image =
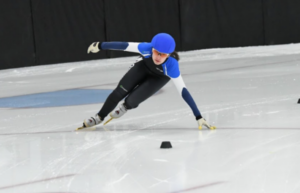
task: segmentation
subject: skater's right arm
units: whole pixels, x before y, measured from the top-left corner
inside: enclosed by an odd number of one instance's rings
[[[151,43],[145,43],[127,42],[95,42],[91,44],[88,49],[88,53],[93,52],[91,53],[96,53],[100,51],[101,50],[117,50],[131,52],[142,54],[142,55],[151,54],[152,48],[152,47]]]

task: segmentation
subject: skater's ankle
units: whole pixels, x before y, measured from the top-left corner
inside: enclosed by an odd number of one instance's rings
[[[97,114],[101,121],[103,121],[105,117],[103,119],[102,116],[99,115],[99,113]]]
[[[122,105],[124,106],[126,111],[131,109],[129,105],[128,104],[127,105],[125,101]]]

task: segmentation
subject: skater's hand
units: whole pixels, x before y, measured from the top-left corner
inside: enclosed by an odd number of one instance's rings
[[[97,53],[101,50],[98,48],[98,46],[100,42],[93,42],[88,48],[87,52],[88,54],[92,52],[93,53]]]
[[[209,129],[213,130],[217,128],[216,127],[208,124],[206,120],[203,118],[200,119],[196,121],[198,121],[199,129],[201,130],[203,125]]]

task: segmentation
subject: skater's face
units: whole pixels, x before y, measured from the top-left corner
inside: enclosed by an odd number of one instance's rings
[[[152,55],[153,62],[157,65],[160,65],[165,62],[165,61],[169,56],[169,54],[161,53],[156,50],[153,48],[152,51],[153,54]]]

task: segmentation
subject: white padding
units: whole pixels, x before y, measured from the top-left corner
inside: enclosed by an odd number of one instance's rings
[[[132,52],[139,53],[141,52],[138,50],[138,45],[141,43],[129,42],[128,43],[129,45],[128,46],[124,51]]]
[[[180,77],[175,78],[171,78],[180,95],[182,94],[183,87],[184,88],[186,88],[185,84],[181,75],[178,76]]]

